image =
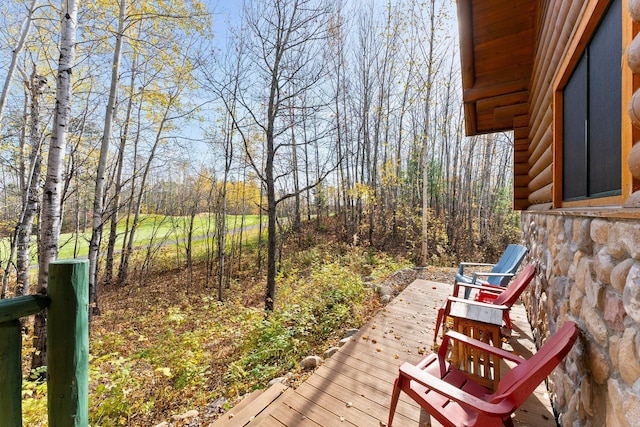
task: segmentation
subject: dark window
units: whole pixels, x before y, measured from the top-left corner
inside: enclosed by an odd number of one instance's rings
[[[565,201],[609,196],[621,194],[621,48],[622,44],[621,19],[621,0],[615,0],[606,12],[564,89],[563,106],[563,197]]]

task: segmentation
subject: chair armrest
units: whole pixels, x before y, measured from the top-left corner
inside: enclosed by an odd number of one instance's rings
[[[491,285],[483,284],[476,284],[470,283],[470,284],[462,282],[457,282],[454,286],[453,292],[453,296],[457,297],[459,292],[459,290],[461,287],[480,290],[485,290],[487,285],[488,286],[492,286]],[[505,289],[500,287],[501,291],[505,291],[503,290]]]
[[[461,405],[474,411],[484,413],[496,417],[502,417],[511,414],[516,408],[509,400],[505,399],[498,403],[489,403],[452,385],[441,379],[426,373],[410,363],[406,362],[400,366],[400,375],[404,376],[441,395],[460,404]]]
[[[475,284],[477,280],[478,282],[478,277],[512,277],[516,274],[510,273],[486,272],[474,272],[473,278],[472,279],[472,283]],[[479,282],[483,283],[485,282],[481,281]]]
[[[453,289],[454,293],[458,288],[466,288],[482,290],[487,289],[487,286],[492,286],[490,285],[483,284],[481,285],[477,285],[473,283],[467,283],[459,282],[454,285],[453,284]],[[503,292],[505,288],[500,287],[500,288]],[[502,291],[497,291],[500,292]]]
[[[466,336],[466,335],[453,331],[448,331],[445,335],[442,343],[442,347],[445,347],[450,339],[461,342],[468,346],[476,348],[484,352],[492,354],[504,360],[507,360],[519,364],[525,360],[518,356],[502,349],[472,338]]]
[[[483,284],[481,290],[484,291],[498,293],[503,293],[506,289],[506,287],[499,286],[490,284]]]
[[[462,298],[451,296],[449,296],[448,299],[449,302],[459,302],[472,305],[494,309],[498,309],[504,311],[509,309],[509,307],[505,305],[499,305],[482,302],[481,301],[469,300]]]
[[[459,274],[464,274],[464,267],[470,266],[485,267],[491,267],[495,266],[495,264],[487,263],[479,263],[467,262],[463,262],[459,264]]]

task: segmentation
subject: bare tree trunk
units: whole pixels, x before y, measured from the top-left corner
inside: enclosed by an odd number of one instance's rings
[[[156,134],[155,140],[148,158],[146,162],[141,180],[138,194],[136,198],[134,209],[134,218],[129,232],[127,248],[122,255],[122,261],[118,280],[121,285],[125,283],[127,278],[130,258],[133,248],[133,244],[135,237],[135,233],[139,224],[142,201],[145,191],[145,187],[153,159],[154,159],[157,148],[160,143],[164,127],[168,120],[169,111],[178,94],[174,94],[169,96],[166,107]]]
[[[292,105],[291,120],[291,139],[292,161],[293,181],[295,197],[294,198],[294,209],[292,225],[292,229],[295,233],[299,233],[301,229],[300,197],[300,190],[298,166],[298,147],[296,141],[295,130],[293,125],[295,118],[293,111],[294,107]]]
[[[124,157],[129,134],[129,130],[131,123],[134,104],[135,80],[136,74],[137,54],[134,53],[131,68],[132,70],[129,85],[130,95],[128,99],[126,113],[123,128],[121,131],[116,170],[114,194],[112,200],[110,212],[110,227],[109,238],[105,263],[105,276],[104,280],[106,284],[111,284],[113,277],[113,271],[115,247],[117,238],[117,232],[123,184],[122,178],[124,163]]]
[[[265,176],[265,181],[267,193],[267,215],[268,221],[267,228],[268,232],[267,241],[267,279],[265,301],[265,309],[269,312],[273,311],[275,301],[276,283],[275,281],[277,272],[276,265],[276,254],[277,246],[276,223],[277,219],[276,210],[276,199],[274,173],[275,143],[274,142],[275,137],[274,133],[275,119],[278,114],[279,105],[276,97],[279,90],[279,83],[278,79],[279,67],[279,63],[281,59],[281,53],[276,58],[271,82],[267,115],[266,141],[267,145],[266,151]]]
[[[217,250],[218,254],[218,300],[223,302],[223,290],[225,281],[226,245],[226,241],[227,229],[226,225],[227,219],[227,187],[229,180],[229,176],[233,159],[233,141],[235,125],[231,118],[227,127],[227,134],[225,137],[225,164],[223,178],[221,186],[220,203],[219,213],[217,214],[216,231],[218,245]],[[237,79],[234,90],[232,102],[233,108],[235,110],[237,91]]]
[[[435,0],[430,0],[429,51],[427,58],[428,64],[427,68],[425,104],[425,109],[424,140],[422,162],[423,173],[422,192],[422,243],[420,263],[423,266],[427,266],[429,259],[428,231],[429,225],[429,167],[428,148],[427,144],[428,140],[431,101],[431,91],[433,79],[434,46],[435,36]]]
[[[133,144],[133,162],[131,184],[131,193],[128,201],[124,233],[121,250],[120,262],[118,272],[117,283],[120,287],[124,285],[128,274],[129,259],[131,255],[129,247],[132,247],[131,236],[131,230],[133,221],[131,217],[136,208],[136,185],[138,170],[138,147],[141,134],[139,131],[141,127],[141,121],[143,101],[142,101],[144,89],[141,90],[140,97],[140,101],[137,106],[136,121],[138,132],[136,132]]]
[[[49,263],[57,258],[62,215],[62,192],[64,161],[71,115],[72,71],[75,65],[75,54],[78,2],[74,0],[69,0],[64,3],[57,79],[56,100],[56,105],[52,130],[51,144],[49,149],[46,180],[44,186],[40,233],[39,257],[38,292],[46,295],[48,280],[48,271]],[[32,370],[46,364],[46,318],[43,311],[36,316],[34,324],[34,344],[35,350],[32,360]]]
[[[40,130],[39,109],[39,101],[46,82],[42,77],[36,75],[34,70],[31,81],[32,95],[30,134],[30,140],[31,150],[29,158],[30,169],[26,205],[23,210],[23,215],[19,230],[16,234],[17,242],[17,257],[16,261],[17,279],[17,295],[29,295],[30,241],[33,230],[33,222],[37,214],[40,202],[39,185],[41,170],[41,148],[43,137]]]
[[[40,100],[43,88],[46,84],[46,78],[36,75],[35,66],[28,83],[28,95],[26,99],[30,100],[29,125],[29,169],[27,173],[24,163],[24,142],[21,143],[20,166],[20,184],[22,196],[22,205],[21,214],[12,239],[9,258],[4,272],[1,298],[5,299],[14,253],[16,257],[16,295],[28,295],[30,290],[30,239],[33,232],[33,221],[38,212],[40,199],[39,194],[39,184],[41,172],[41,147],[43,139],[40,129]],[[20,141],[26,139],[24,132]],[[25,127],[27,121],[25,113]]]

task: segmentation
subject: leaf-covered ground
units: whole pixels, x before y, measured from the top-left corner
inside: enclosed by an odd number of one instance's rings
[[[206,288],[206,272],[203,265],[195,267],[189,286],[186,271],[161,272],[148,279],[145,284],[134,283],[126,287],[104,289],[100,296],[101,315],[94,318],[90,341],[90,422],[92,426],[147,426],[166,421],[173,425],[207,425],[251,390],[265,387],[271,378],[287,375],[292,385],[305,379],[298,362],[306,355],[320,354],[338,342],[346,328],[360,327],[380,306],[377,294],[364,284],[367,275],[377,282],[390,278],[393,272],[410,265],[401,258],[393,257],[369,249],[332,242],[302,248],[296,243],[290,243],[281,262],[275,311],[266,318],[263,307],[265,277],[256,269],[255,254],[248,253],[243,274],[237,274],[224,291],[223,302],[218,301],[217,288]],[[42,383],[26,381],[24,395],[24,425],[44,425],[46,420],[46,386]],[[428,269],[429,279],[449,281],[452,276],[449,269]],[[196,409],[199,415],[184,421],[171,421],[171,416]],[[390,283],[400,287],[407,283]]]

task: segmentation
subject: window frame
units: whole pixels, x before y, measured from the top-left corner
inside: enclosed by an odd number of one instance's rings
[[[634,83],[634,77],[626,63],[626,55],[622,55],[621,62],[621,121],[620,125],[621,133],[621,195],[599,197],[570,201],[563,201],[563,91],[584,53],[609,5],[614,0],[594,0],[587,3],[569,45],[553,84],[553,181],[552,208],[581,207],[616,205],[621,205],[631,195],[634,183],[626,161],[634,140],[640,137],[639,133],[633,129],[627,110],[627,106],[633,93]],[[633,38],[634,26],[627,11],[627,0],[622,0],[622,44],[621,49],[628,46]]]

